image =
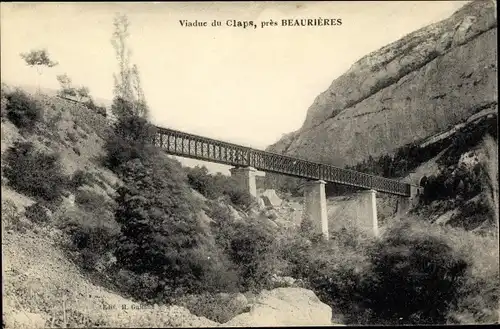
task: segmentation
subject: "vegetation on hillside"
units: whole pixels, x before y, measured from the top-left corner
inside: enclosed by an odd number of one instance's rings
[[[247,210],[254,204],[254,200],[248,191],[237,182],[234,178],[223,175],[220,173],[213,175],[209,174],[207,168],[203,166],[196,166],[193,168],[186,167],[185,170],[187,174],[188,182],[192,188],[199,192],[208,199],[215,200],[219,200],[222,198],[230,202],[235,206],[243,210]]]
[[[100,165],[107,167],[120,179],[112,194],[97,193],[94,186],[106,187],[98,176],[81,167],[70,175],[63,174],[59,154],[43,151],[30,142],[16,142],[2,155],[5,162],[2,173],[11,188],[36,200],[20,214],[2,201],[2,209],[9,210],[2,218],[9,230],[24,230],[38,226],[57,227],[65,233],[63,246],[88,277],[101,279],[102,283],[142,303],[181,303],[195,313],[223,323],[244,309],[225,305],[219,293],[253,292],[276,287],[274,276],[290,276],[298,280],[298,285],[311,289],[334,310],[336,319],[348,324],[411,324],[490,323],[498,321],[499,283],[497,235],[489,233],[479,234],[461,228],[435,225],[423,220],[425,215],[414,214],[400,222],[389,223],[380,239],[369,238],[354,228],[332,233],[330,241],[322,241],[309,234],[306,229],[281,228],[254,214],[255,200],[228,176],[209,174],[205,167],[184,168],[153,145],[154,128],[148,120],[148,108],[140,84],[138,67],[129,63],[127,40],[129,23],[125,16],[117,16],[113,41],[119,63],[112,108],[116,119],[104,137],[104,156]],[[483,192],[488,195],[485,211],[461,215],[467,218],[477,217],[498,219],[498,188],[498,172],[495,165],[496,135],[486,138],[487,162],[476,165],[472,171],[454,167],[462,153],[484,140],[484,134],[474,130],[460,133],[444,144],[423,149],[411,144],[399,150],[394,157],[386,156],[360,164],[356,169],[390,177],[403,175],[426,159],[430,159],[447,147],[442,164],[454,172],[454,179],[448,179],[448,171],[427,179],[421,206],[424,210],[436,201],[473,198]],[[5,96],[6,102],[2,102],[2,116],[30,135],[45,121],[43,107],[26,94],[16,91]],[[283,181],[288,191],[298,194],[300,187],[295,181]],[[74,205],[62,202],[71,193],[74,197]],[[190,189],[198,190],[207,200],[200,200]],[[233,215],[232,207],[241,210],[238,217]],[[49,129],[49,124],[44,122],[43,129]]]

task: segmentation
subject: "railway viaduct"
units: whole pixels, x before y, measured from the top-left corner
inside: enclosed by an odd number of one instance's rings
[[[416,200],[417,186],[408,182],[394,180],[306,160],[256,149],[166,128],[157,127],[153,143],[169,154],[233,166],[230,171],[232,176],[241,184],[247,188],[251,195],[257,197],[256,180],[256,170],[270,172],[307,179],[304,191],[305,206],[302,219],[310,221],[315,232],[322,234],[325,239],[329,239],[325,187],[325,183],[333,183],[357,187],[363,189],[360,213],[364,216],[363,221],[371,226],[374,236],[378,235],[378,226],[376,196],[377,192],[390,194],[398,196],[398,213],[402,215],[407,212],[412,202]]]

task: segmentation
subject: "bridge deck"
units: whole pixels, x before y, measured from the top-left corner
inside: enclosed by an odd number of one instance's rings
[[[323,180],[327,182],[370,189],[385,193],[410,197],[410,185],[399,181],[345,169],[302,159],[256,149],[170,129],[156,126],[157,132],[153,143],[162,148],[169,154],[201,160],[234,166],[250,166],[265,172],[272,172],[295,177],[317,180]]]

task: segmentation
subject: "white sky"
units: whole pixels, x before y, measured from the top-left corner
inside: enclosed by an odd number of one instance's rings
[[[113,18],[115,11],[127,14],[131,23],[129,45],[132,50],[131,62],[138,65],[146,98],[150,106],[152,119],[155,124],[262,149],[278,140],[282,134],[298,129],[304,121],[307,110],[317,95],[326,89],[334,79],[343,73],[356,61],[368,53],[386,45],[421,27],[448,17],[467,2],[461,1],[434,1],[338,2],[157,3],[45,3],[39,4],[1,3],[1,80],[13,84],[36,84],[37,72],[24,64],[19,54],[35,48],[46,48],[59,65],[44,72],[40,82],[43,87],[58,89],[57,74],[67,73],[76,85],[87,85],[94,97],[112,99],[113,81],[112,74],[117,71],[117,62],[110,41],[113,30]],[[227,19],[260,21],[269,19],[278,20],[285,18],[342,18],[342,27],[273,27],[253,29],[230,28],[223,25]],[[222,20],[223,26],[218,28],[185,28],[178,23],[180,19],[211,21],[215,19]]]

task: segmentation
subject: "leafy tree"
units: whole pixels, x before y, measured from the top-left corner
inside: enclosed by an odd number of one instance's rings
[[[115,29],[111,42],[116,52],[116,56],[119,63],[119,73],[114,75],[115,84],[114,93],[115,95],[111,109],[117,120],[114,127],[114,134],[106,141],[107,159],[107,165],[113,170],[119,170],[120,165],[130,160],[138,158],[145,159],[151,156],[155,153],[151,144],[155,133],[154,128],[147,120],[147,106],[141,87],[137,65],[130,67],[129,58],[131,52],[127,45],[129,22],[127,16],[123,15],[117,15],[114,20]]]
[[[135,116],[123,116],[118,119],[114,126],[114,134],[108,137],[105,143],[106,157],[106,165],[112,170],[119,172],[121,165],[133,159],[147,159],[152,157],[157,153],[151,142],[155,133],[155,127],[149,123],[146,119]]]
[[[90,98],[90,93],[89,88],[85,86],[80,86],[76,91],[76,92],[80,99],[80,101],[84,99],[85,98]]]
[[[142,88],[137,65],[130,65],[131,50],[127,47],[127,40],[129,36],[129,21],[126,15],[117,15],[114,20],[115,30],[112,37],[111,42],[115,50],[117,59],[119,64],[119,73],[114,75],[115,86],[114,91],[115,96],[112,108],[113,113],[118,117],[125,115],[136,115],[142,117],[147,117],[148,113],[148,109]]]
[[[126,15],[117,15],[114,20],[115,30],[111,42],[115,51],[119,66],[119,73],[113,75],[115,82],[114,94],[115,94],[112,110],[116,117],[127,115],[135,115],[143,117],[147,117],[148,109],[142,88],[138,69],[136,64],[131,66],[130,61],[131,50],[127,47],[127,40],[130,35],[129,30],[130,23]]]
[[[71,96],[75,97],[77,93],[76,89],[72,86],[72,81],[67,74],[63,74],[61,75],[57,75],[57,79],[60,84],[61,88],[59,92],[60,96]]]
[[[27,53],[20,53],[21,58],[25,61],[27,65],[32,67],[36,67],[39,77],[43,72],[43,67],[51,68],[59,64],[58,63],[50,59],[47,49],[39,49],[37,50],[32,50]],[[37,84],[38,88],[38,92],[40,91],[39,82]]]
[[[124,185],[117,190],[115,219],[122,225],[122,236],[119,240],[116,255],[119,265],[137,274],[146,274],[154,276],[161,280],[157,284],[157,289],[153,289],[149,298],[157,297],[171,288],[191,290],[196,290],[201,288],[199,284],[205,272],[205,264],[208,260],[206,255],[200,258],[196,251],[197,247],[202,243],[204,234],[196,216],[200,209],[200,205],[192,196],[184,181],[185,177],[181,168],[171,161],[156,158],[143,160],[135,159],[124,164],[121,169]]]

